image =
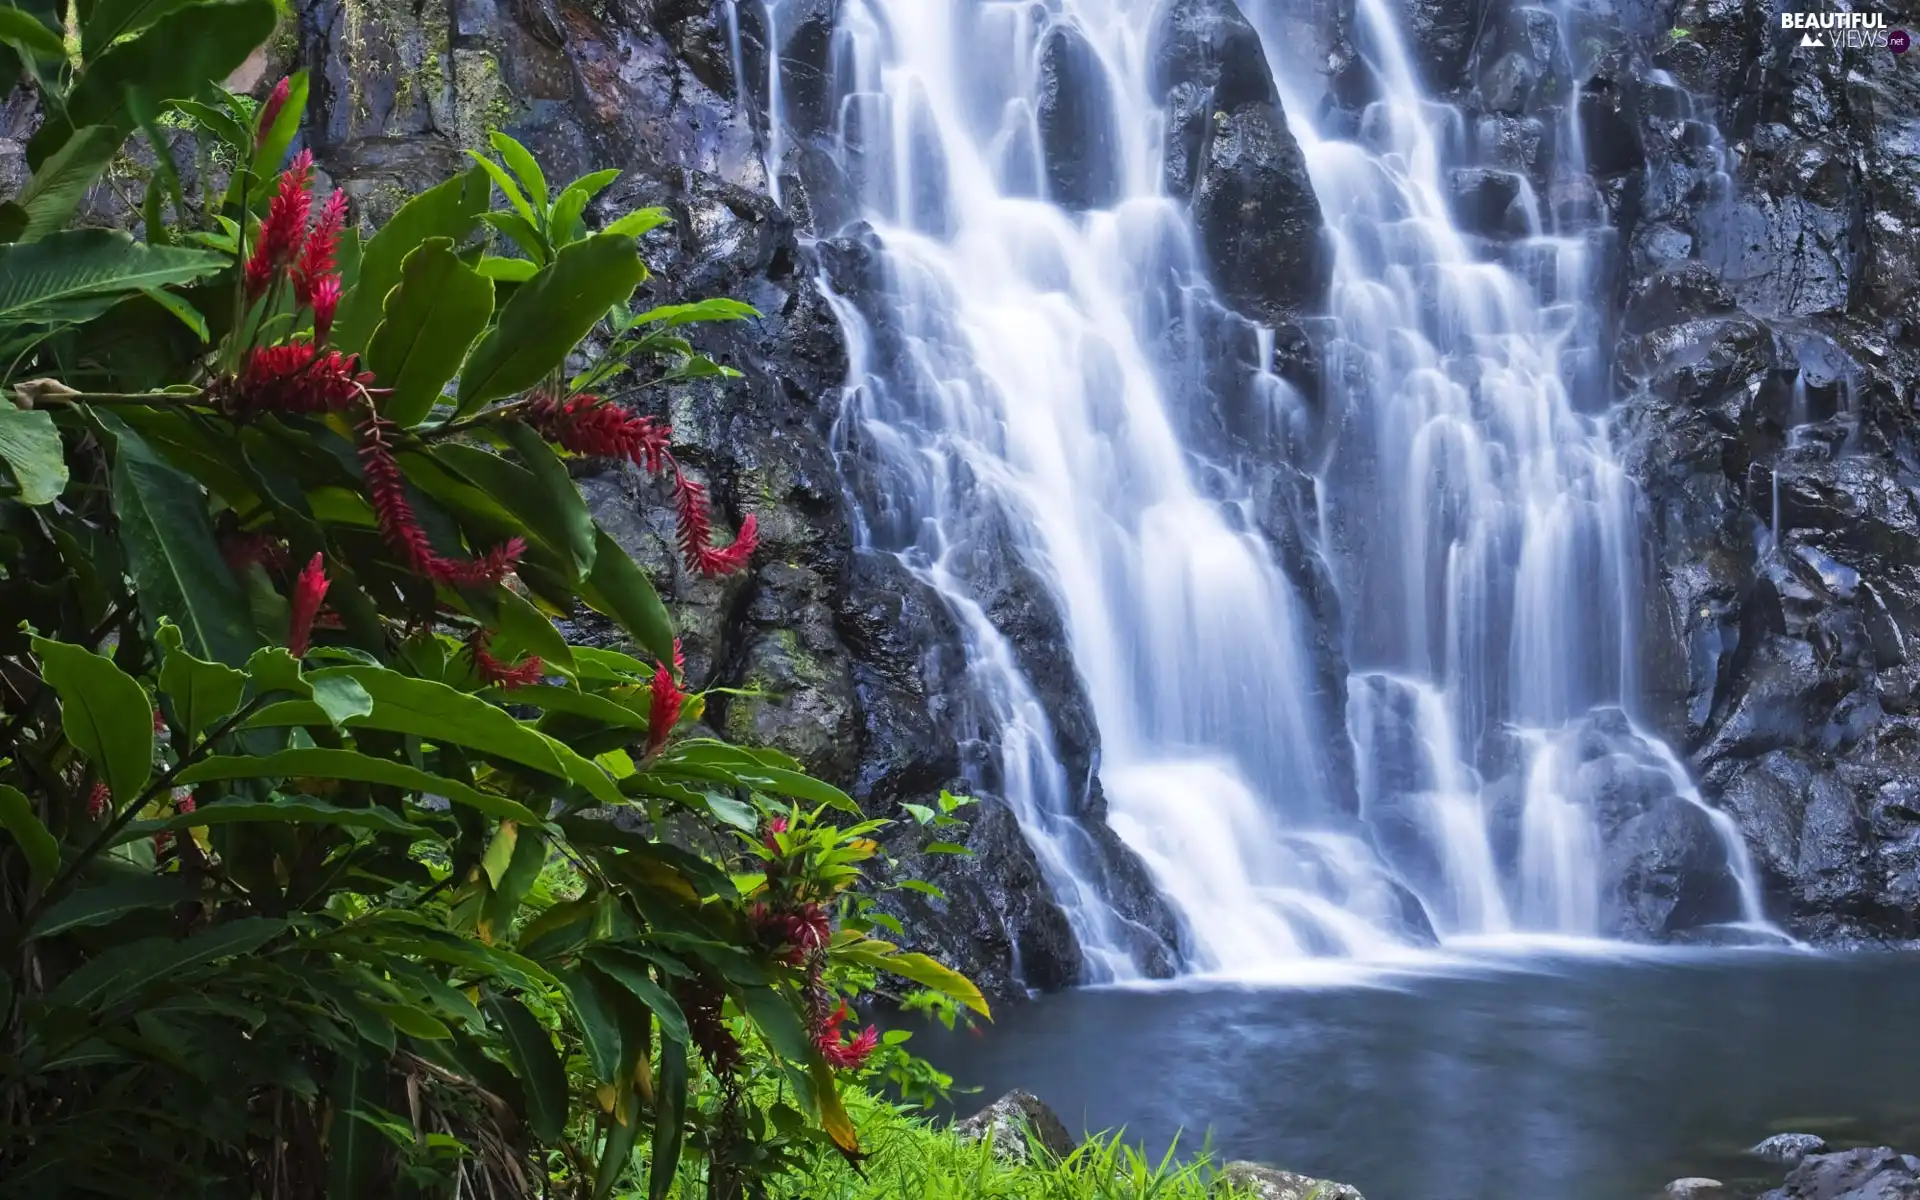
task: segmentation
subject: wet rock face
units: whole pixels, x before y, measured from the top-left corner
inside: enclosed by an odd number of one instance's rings
[[[1915,751],[1915,635],[1920,633],[1920,507],[1911,488],[1913,404],[1920,400],[1920,308],[1912,286],[1916,208],[1912,116],[1920,82],[1892,61],[1809,53],[1767,26],[1765,7],[1739,0],[1684,0],[1674,18],[1691,36],[1627,48],[1605,61],[1646,162],[1616,211],[1629,252],[1647,273],[1621,293],[1616,362],[1622,444],[1645,493],[1654,580],[1643,645],[1663,730],[1689,753],[1707,796],[1737,818],[1762,879],[1769,911],[1804,936],[1838,942],[1909,939],[1920,933],[1920,835],[1906,799]]]
[[[1037,116],[1047,175],[1047,197],[1066,208],[1078,210],[1111,206],[1118,198],[1120,166],[1113,100],[1106,75],[1085,36],[1074,26],[1060,25],[1048,32],[1041,53]]]
[[[1762,1200],[1920,1200],[1920,1158],[1883,1147],[1809,1156],[1802,1159],[1779,1189],[1766,1193]]]

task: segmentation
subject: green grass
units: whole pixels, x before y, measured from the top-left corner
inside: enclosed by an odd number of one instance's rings
[[[850,1091],[846,1099],[869,1156],[857,1173],[837,1157],[822,1153],[806,1171],[775,1181],[769,1193],[778,1200],[1246,1200],[1247,1194],[1214,1183],[1215,1169],[1205,1154],[1181,1157],[1177,1146],[1162,1159],[1150,1159],[1120,1136],[1093,1136],[1064,1161],[1049,1164],[1037,1156],[1035,1166],[997,1159],[986,1142],[964,1143],[944,1125],[909,1115],[885,1103]],[[705,1196],[704,1184],[683,1178],[677,1191],[688,1198]]]

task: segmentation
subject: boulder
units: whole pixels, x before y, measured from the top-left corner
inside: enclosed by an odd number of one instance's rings
[[[1036,1148],[1045,1159],[1060,1160],[1072,1153],[1077,1143],[1056,1113],[1034,1095],[1023,1090],[1016,1090],[1003,1096],[979,1112],[954,1124],[953,1133],[964,1142],[989,1140],[994,1156],[1004,1162],[1023,1164],[1034,1162]]]
[[[1037,119],[1048,184],[1048,197],[1063,207],[1075,210],[1108,207],[1119,198],[1121,166],[1111,87],[1104,68],[1084,34],[1074,25],[1060,24],[1048,32],[1040,54]]]
[[[1150,86],[1154,95],[1163,97],[1178,85],[1189,82],[1208,90],[1215,110],[1231,109],[1243,104],[1272,103],[1278,96],[1260,37],[1234,0],[1174,0],[1162,17],[1149,51]]]
[[[1701,1177],[1689,1177],[1671,1181],[1663,1191],[1663,1195],[1681,1200],[1721,1200],[1729,1195],[1722,1181]]]
[[[1347,1184],[1308,1177],[1265,1165],[1246,1161],[1228,1162],[1220,1173],[1219,1182],[1235,1188],[1257,1200],[1366,1200],[1361,1192]]]
[[[1813,1134],[1788,1132],[1772,1135],[1750,1148],[1747,1153],[1763,1160],[1789,1167],[1796,1167],[1806,1156],[1824,1153],[1828,1148],[1825,1139]]]
[[[1920,1159],[1882,1147],[1808,1156],[1802,1159],[1779,1189],[1766,1193],[1762,1200],[1920,1200]]]
[[[1278,104],[1260,103],[1216,113],[1192,200],[1194,220],[1211,277],[1227,304],[1268,325],[1283,324],[1300,313],[1324,307],[1332,259],[1321,241],[1322,215],[1301,151]]]
[[[1465,69],[1472,53],[1485,6],[1477,0],[1400,0],[1404,36],[1425,83],[1433,92],[1449,92],[1463,86]]]

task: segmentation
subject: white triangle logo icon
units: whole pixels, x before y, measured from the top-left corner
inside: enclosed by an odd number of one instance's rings
[[[1825,44],[1822,38],[1811,32],[1806,32],[1798,45],[1802,47],[1811,48],[1825,48]]]

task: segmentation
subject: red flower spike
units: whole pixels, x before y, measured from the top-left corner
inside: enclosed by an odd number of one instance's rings
[[[98,821],[109,809],[111,797],[107,785],[103,782],[95,782],[90,790],[87,813],[89,820]]]
[[[849,1041],[842,1041],[839,1026],[851,1015],[844,1004],[839,1005],[815,1035],[815,1044],[829,1065],[837,1069],[859,1069],[878,1046],[878,1031],[872,1024]]]
[[[414,572],[437,582],[457,586],[478,586],[500,582],[514,570],[526,547],[523,540],[516,537],[473,560],[447,559],[436,554],[407,497],[404,478],[387,439],[394,426],[376,414],[359,425],[360,457],[377,523],[392,549],[403,555]]]
[[[689,570],[708,578],[732,574],[744,568],[757,546],[757,520],[751,513],[743,520],[733,544],[723,548],[713,546],[709,503],[704,486],[689,479],[675,465],[674,497],[678,526],[678,540],[683,558]]]
[[[296,579],[290,603],[290,620],[286,646],[295,659],[304,657],[309,647],[313,625],[330,584],[325,572],[323,555],[317,552]]]
[[[676,677],[684,678],[686,660],[680,638],[675,638],[673,645],[673,664]]]
[[[283,175],[258,234],[258,242],[245,270],[250,298],[257,299],[266,292],[299,252],[306,238],[311,205],[309,190],[312,173],[312,155],[303,149]]]
[[[656,756],[664,749],[669,737],[681,714],[686,695],[675,683],[670,672],[664,664],[656,662],[656,671],[651,683],[651,699],[649,719],[649,741],[647,753],[648,758]]]
[[[476,632],[469,643],[469,651],[477,673],[484,684],[512,690],[537,684],[544,678],[544,662],[537,656],[529,656],[517,664],[507,665],[487,651],[491,633],[483,629]]]
[[[283,77],[278,83],[262,106],[256,126],[256,145],[263,142],[272,129],[289,98],[291,79]]]
[[[778,816],[769,819],[762,840],[767,849],[777,851],[778,847],[777,835],[788,832],[789,824],[787,818],[782,816]]]
[[[375,378],[370,372],[360,371],[357,358],[334,351],[321,352],[313,343],[302,341],[253,349],[236,384],[237,407],[244,412],[314,413],[344,410],[360,398]]]
[[[329,275],[322,278],[314,285],[309,301],[314,316],[314,336],[316,344],[322,344],[327,340],[342,293],[342,285],[338,276]]]
[[[347,201],[344,192],[336,191],[330,195],[314,228],[306,238],[294,271],[295,298],[299,304],[311,305],[319,285],[335,271],[338,242],[347,214]]]
[[[174,806],[177,813],[182,814],[189,814],[196,811],[197,803],[194,794],[189,790],[183,790],[181,794],[176,794]]]
[[[651,473],[659,473],[669,458],[671,429],[649,417],[636,415],[594,394],[581,394],[562,402],[550,396],[536,397],[529,406],[528,420],[545,439],[577,454],[627,459]]]

